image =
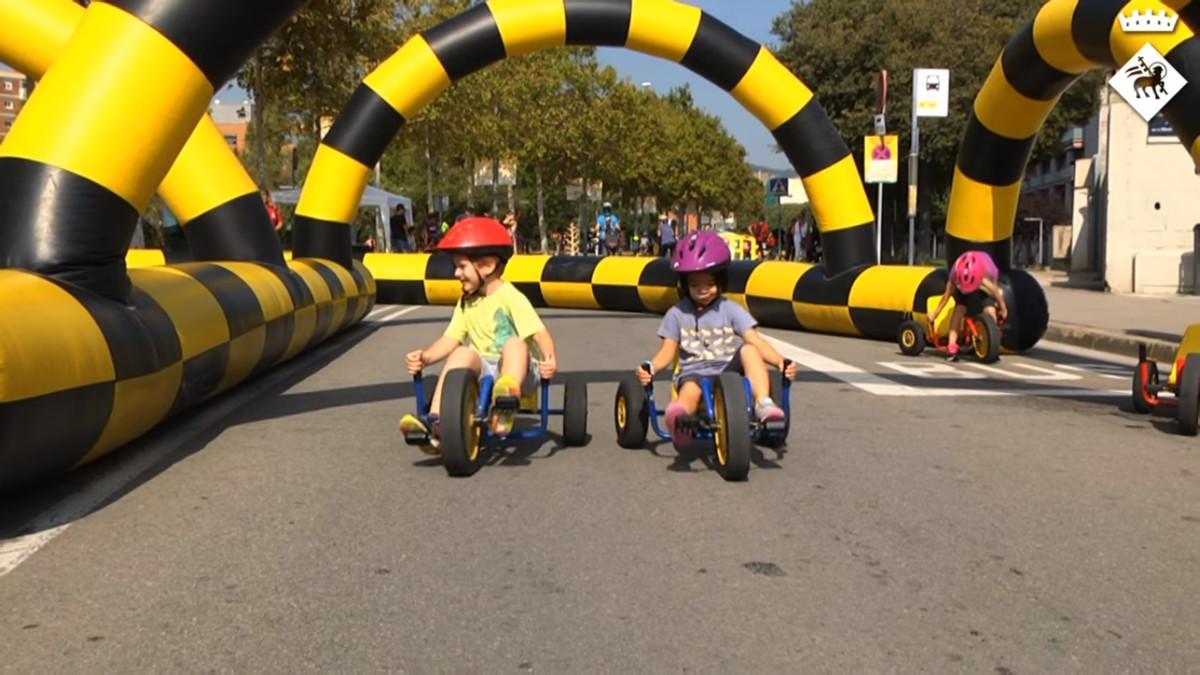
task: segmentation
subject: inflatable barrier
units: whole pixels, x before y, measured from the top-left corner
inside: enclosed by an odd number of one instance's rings
[[[1193,84],[1181,90],[1163,109],[1183,144],[1200,167],[1200,88],[1195,85],[1195,74],[1200,72],[1200,42],[1193,33],[1200,6],[1187,0],[1116,2],[1109,0],[1049,0],[1039,10],[1034,19],[1009,41],[977,96],[957,160],[947,218],[947,255],[952,259],[968,249],[987,250],[1004,270],[1010,266],[1012,234],[1026,166],[1038,133],[1064,91],[1083,74],[1094,69],[1114,69],[1127,61],[1148,42]],[[1169,5],[1180,11],[1184,21],[1170,32],[1125,32],[1120,18],[1135,10],[1142,12],[1166,12]]]
[[[946,270],[932,267],[884,266],[860,267],[830,278],[821,265],[775,261],[733,261],[726,296],[744,305],[762,326],[894,341],[901,322],[909,315],[926,316],[930,298],[939,298],[947,282]],[[664,258],[517,255],[507,264],[504,276],[540,307],[661,313],[678,301],[677,277]],[[368,254],[363,261],[377,282],[380,303],[450,305],[459,299],[460,283],[454,279],[451,257],[443,255],[415,254]],[[1048,324],[1048,310],[1038,282],[1024,271],[1012,270],[1001,277],[1012,316],[1003,346],[1010,351],[1026,351],[1040,340]]]

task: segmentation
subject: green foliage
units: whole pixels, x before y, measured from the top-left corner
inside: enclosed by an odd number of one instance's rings
[[[861,148],[861,136],[873,130],[876,73],[888,69],[891,89],[888,111],[888,132],[902,134],[902,147],[910,147],[912,69],[919,67],[939,67],[951,69],[950,117],[921,119],[921,158],[930,173],[932,195],[937,196],[948,188],[974,100],[1008,40],[1033,17],[1042,0],[812,0],[796,3],[775,21],[774,32],[782,39],[777,52],[783,62],[816,91],[824,107],[852,150]],[[1103,76],[1097,72],[1082,79],[1065,94],[1046,123],[1035,148],[1035,158],[1061,154],[1060,138],[1071,124],[1083,124],[1096,109]]]
[[[555,48],[506,60],[463,79],[434,100],[400,132],[382,159],[382,186],[410,195],[422,210],[433,210],[434,196],[449,196],[453,212],[472,204],[490,210],[492,189],[470,186],[475,161],[496,156],[516,159],[518,166],[517,206],[526,214],[520,221],[523,235],[541,237],[530,213],[537,205],[537,176],[541,177],[546,233],[565,227],[573,218],[590,225],[592,206],[566,201],[566,186],[576,179],[604,182],[604,199],[613,201],[630,225],[637,221],[634,204],[653,196],[661,207],[692,201],[706,209],[749,210],[761,205],[762,189],[745,162],[745,149],[724,130],[718,119],[697,109],[685,89],[663,98],[619,78],[615,71],[598,63],[594,48]],[[302,180],[319,139],[320,118],[335,116],[367,73],[408,38],[473,5],[466,0],[315,0],[263,47],[238,80],[263,102],[263,146],[277,148],[289,141],[296,143]],[[250,161],[256,175],[279,160],[268,151]],[[257,150],[257,129],[249,143],[251,156]],[[643,214],[648,228],[654,215]],[[507,193],[497,200],[507,206]]]

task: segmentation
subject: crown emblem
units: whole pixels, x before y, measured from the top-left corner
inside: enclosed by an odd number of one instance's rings
[[[1154,33],[1170,33],[1174,30],[1178,21],[1178,16],[1165,9],[1156,13],[1149,10],[1144,11],[1134,10],[1128,15],[1122,14],[1119,18],[1123,31],[1129,33],[1141,32]]]

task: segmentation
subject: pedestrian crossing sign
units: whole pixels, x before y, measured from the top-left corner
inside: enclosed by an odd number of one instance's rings
[[[777,196],[789,196],[788,182],[788,178],[784,177],[773,177],[768,179],[768,193]]]

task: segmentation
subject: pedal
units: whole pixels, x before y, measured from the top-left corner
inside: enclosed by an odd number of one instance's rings
[[[431,437],[429,433],[413,431],[415,432],[408,432],[403,434],[405,442],[409,445],[417,446],[430,445],[431,443]]]
[[[681,415],[675,418],[675,426],[678,431],[692,435],[694,435],[701,430],[700,418],[695,415]]]
[[[521,406],[521,401],[520,397],[514,396],[501,396],[495,398],[492,406],[493,412],[515,413],[519,411]]]
[[[762,424],[762,428],[766,431],[772,433],[784,433],[787,429],[787,420],[770,420]]]

